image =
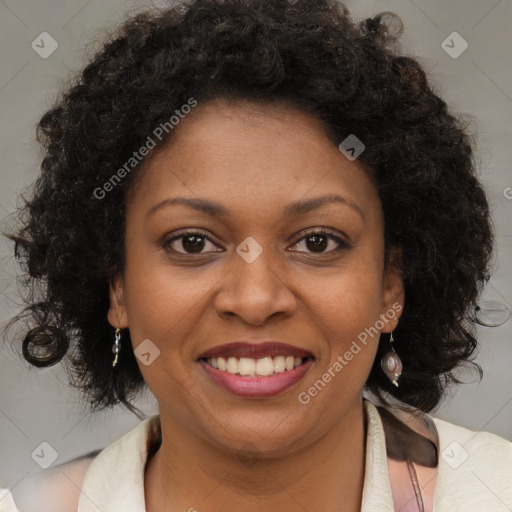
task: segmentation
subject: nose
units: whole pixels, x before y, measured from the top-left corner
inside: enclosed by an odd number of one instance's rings
[[[297,306],[296,297],[286,282],[288,278],[276,263],[269,258],[265,257],[265,251],[253,262],[249,263],[236,254],[232,269],[224,278],[222,288],[216,296],[215,301],[215,309],[222,318],[238,317],[246,323],[256,326],[262,325],[272,317],[279,317],[286,318],[293,315]]]

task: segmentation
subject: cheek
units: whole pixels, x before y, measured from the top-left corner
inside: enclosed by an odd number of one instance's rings
[[[137,358],[137,363],[148,387],[160,403],[172,403],[181,410],[184,415],[188,414],[185,406],[187,394],[183,394],[183,389],[192,390],[195,385],[186,367],[190,360],[189,346],[186,342],[197,330],[197,318],[199,309],[215,280],[205,273],[198,277],[192,268],[190,275],[175,272],[159,258],[134,249],[126,259],[125,272],[125,301],[132,344],[136,354],[139,346],[148,339],[158,350],[149,345],[150,351],[155,350],[158,356],[147,365]]]
[[[324,323],[332,327],[336,331],[342,330],[355,334],[377,320],[381,312],[382,302],[382,268],[372,257],[366,258],[361,254],[354,254],[346,264],[335,271],[323,277],[320,281],[312,279],[307,286],[308,302],[308,307],[313,308],[325,318]]]
[[[324,316],[322,320],[322,335],[327,342],[323,358],[318,361],[318,370],[314,380],[313,387],[319,379],[330,383],[328,391],[322,395],[325,401],[336,400],[346,400],[352,397],[359,396],[366,382],[376,356],[380,336],[379,331],[375,329],[375,324],[379,317],[378,302],[371,293],[366,293],[362,286],[358,286],[356,294],[339,294],[337,304],[333,307],[334,299],[323,311]]]
[[[134,250],[126,260],[125,273],[125,284],[126,306],[130,328],[133,340],[143,339],[151,336],[163,343],[171,336],[175,337],[176,330],[192,321],[194,317],[194,307],[201,303],[208,291],[214,284],[215,280],[211,274],[203,272],[198,273],[197,269],[190,268],[190,272],[174,271],[171,266],[165,263],[161,254],[157,253],[149,255]]]
[[[379,332],[382,327],[379,321],[382,310],[382,265],[373,251],[359,251],[348,259],[345,265],[319,282],[310,281],[307,287],[307,307],[314,317],[314,322],[327,342],[326,349],[319,362],[323,372],[329,369],[336,374],[344,376],[335,380],[346,386],[348,381],[361,388],[364,383],[373,363],[379,342]]]
[[[371,366],[375,355],[379,339],[379,330],[376,325],[380,315],[379,302],[369,290],[365,290],[363,285],[358,281],[356,288],[357,293],[351,293],[344,288],[329,300],[325,301],[323,306],[316,311],[317,325],[322,331],[323,336],[327,341],[328,351],[323,358],[331,365],[341,356],[352,366]],[[343,365],[347,364],[342,361]]]

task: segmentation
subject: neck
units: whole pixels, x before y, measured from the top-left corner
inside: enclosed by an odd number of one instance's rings
[[[281,457],[264,457],[259,454],[243,457],[211,445],[189,431],[179,426],[170,416],[160,414],[162,430],[162,444],[147,466],[145,478],[146,511],[151,512],[172,512],[179,510],[210,512],[244,510],[250,512],[265,510],[279,510],[286,512],[310,510],[360,512],[364,477],[366,432],[363,405],[359,401],[326,435],[301,449]]]

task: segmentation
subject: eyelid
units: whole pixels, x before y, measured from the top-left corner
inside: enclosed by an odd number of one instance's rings
[[[195,228],[193,229],[189,228],[184,230],[173,234],[173,236],[169,238],[165,236],[161,244],[163,249],[167,249],[173,241],[192,235],[199,235],[201,236],[219,248],[219,244],[216,242],[204,231],[199,228]],[[189,253],[184,253],[179,251],[173,250],[174,253],[184,256],[190,256],[195,254]],[[198,253],[194,255],[208,254],[206,253]],[[215,252],[222,252],[220,251],[212,251]]]
[[[335,249],[319,253],[315,253],[320,255],[325,254],[330,254],[337,251],[351,248],[348,242],[331,230],[323,226],[322,227],[310,228],[307,230],[303,231],[292,245],[294,246],[310,236],[317,235],[323,236],[335,241],[339,246]],[[199,228],[192,229],[188,228],[183,231],[179,231],[170,238],[163,238],[162,246],[165,250],[173,241],[192,235],[200,235],[213,244],[219,247],[219,244],[213,240],[207,233]],[[194,255],[199,256],[206,253],[185,253],[173,250],[177,254],[185,256],[190,255]],[[222,252],[223,248],[219,251],[209,251],[209,253],[216,252]],[[294,252],[304,252],[302,251],[291,251]],[[315,254],[314,252],[307,254]]]
[[[304,239],[314,235],[320,235],[328,238],[335,241],[339,245],[336,249],[328,251],[321,253],[315,253],[320,255],[325,254],[331,254],[340,250],[344,250],[351,248],[350,244],[335,232],[323,226],[315,228],[311,228],[307,230],[300,234],[296,241],[292,245],[292,246],[296,245]],[[313,251],[307,254],[315,254]],[[294,251],[297,252],[303,252],[301,251]]]

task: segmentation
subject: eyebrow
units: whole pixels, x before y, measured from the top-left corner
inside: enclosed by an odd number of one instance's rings
[[[285,207],[282,214],[282,219],[287,219],[303,215],[326,204],[336,203],[348,206],[357,211],[364,220],[366,220],[366,216],[363,210],[354,202],[340,195],[327,195],[306,200],[294,202]],[[229,216],[229,211],[219,203],[209,200],[197,198],[176,197],[172,198],[168,198],[154,205],[147,213],[148,217],[152,215],[163,208],[174,205],[183,205],[210,216],[225,217]]]
[[[326,204],[336,203],[348,206],[357,211],[364,220],[366,220],[366,216],[363,210],[354,202],[340,195],[327,195],[303,201],[300,201],[289,204],[283,211],[283,218],[291,218],[296,216],[303,215]]]

